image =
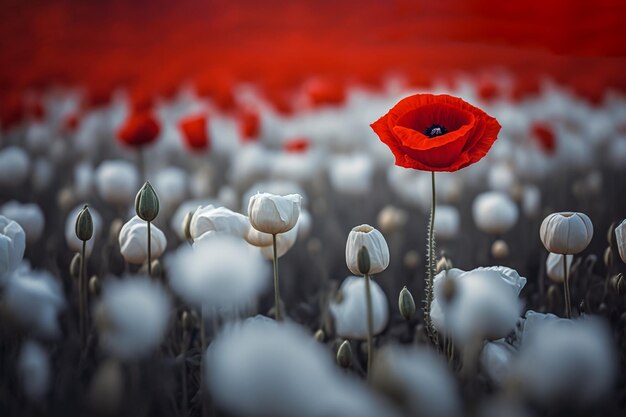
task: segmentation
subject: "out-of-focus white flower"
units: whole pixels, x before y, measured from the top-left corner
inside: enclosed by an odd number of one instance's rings
[[[519,211],[515,204],[506,194],[495,191],[481,193],[474,200],[472,207],[472,213],[474,221],[479,230],[485,233],[492,234],[502,234],[508,231],[514,226],[518,219]]]
[[[452,417],[462,415],[461,408],[461,402],[456,383],[444,361],[437,355],[427,348],[409,347],[403,347],[392,345],[385,345],[374,358],[371,379],[374,387],[379,387],[383,390],[394,387],[394,397],[402,408],[404,415],[439,417]]]
[[[45,223],[44,215],[40,207],[34,203],[27,203],[23,204],[13,200],[0,207],[0,214],[15,221],[20,224],[26,235],[26,242],[31,243],[37,241],[41,236],[43,232]]]
[[[532,185],[527,185],[523,187],[522,196],[522,200],[521,204],[523,213],[530,218],[535,218],[539,213],[541,209],[541,193],[540,189],[536,186]]]
[[[45,151],[47,147],[51,145],[51,129],[42,122],[31,122],[26,128],[24,134],[24,141],[27,147],[31,152],[38,153]]]
[[[386,205],[379,213],[377,219],[377,223],[381,231],[386,234],[389,234],[402,229],[406,223],[408,219],[408,215],[406,211],[391,205]]]
[[[219,206],[218,202],[211,199],[197,199],[195,200],[189,200],[182,203],[176,210],[171,217],[169,226],[171,230],[175,232],[179,239],[183,241],[186,239],[182,225],[183,221],[188,212],[194,213],[199,207],[212,205],[215,206]]]
[[[397,413],[356,379],[346,376],[336,367],[327,351],[308,334],[299,327],[288,322],[275,322],[266,318],[256,317],[226,327],[208,349],[206,359],[207,380],[213,397],[219,405],[233,414],[244,417],[260,417],[270,415],[276,417],[319,417],[340,415],[344,417],[398,417]]]
[[[180,168],[171,166],[158,171],[154,179],[154,188],[159,191],[159,200],[160,204],[168,213],[176,207],[186,198],[188,189],[189,179],[186,171]]]
[[[252,247],[240,238],[228,235],[213,235],[194,243],[193,248],[185,246],[178,249],[175,254],[167,258],[168,275],[172,289],[184,300],[188,303],[195,306],[204,306],[222,313],[226,313],[242,308],[253,306],[268,284],[269,271],[268,266],[257,248]]]
[[[238,203],[238,199],[236,190],[232,187],[227,185],[223,185],[218,191],[217,198],[222,205],[232,210],[236,209]]]
[[[341,285],[338,292],[338,299],[330,302],[329,309],[334,319],[334,325],[337,335],[344,338],[365,340],[368,334],[367,327],[367,313],[365,279],[361,277],[348,276]],[[381,287],[374,280],[370,280],[373,318],[373,333],[375,335],[383,331],[388,322],[389,316],[389,310],[387,297]]]
[[[540,228],[540,234],[541,240],[545,247],[550,252],[560,254],[576,254],[584,250],[589,244],[593,236],[593,226],[591,221],[588,216],[583,213],[570,212],[552,213],[544,219]]]
[[[352,155],[339,155],[331,157],[328,168],[330,183],[335,191],[342,194],[353,195],[364,195],[370,191],[371,187],[371,183],[374,171],[374,164],[371,158],[365,154],[356,154]]]
[[[439,205],[436,209],[436,214],[434,224],[434,229],[438,239],[448,240],[456,238],[458,234],[460,226],[460,217],[457,207],[446,205]]]
[[[284,152],[276,153],[272,159],[272,164],[270,168],[270,174],[272,178],[292,180],[301,183],[309,182],[321,174],[320,172],[324,166],[324,161],[320,152],[313,150],[302,153],[292,153]]]
[[[25,233],[21,226],[16,222],[4,216],[0,215],[0,287],[8,278],[12,272],[16,270],[22,261],[25,249],[25,244],[26,240]]]
[[[363,275],[359,269],[358,260],[358,254],[362,247],[366,247],[368,251],[370,264],[369,275],[377,274],[385,270],[389,264],[390,258],[388,246],[384,237],[378,230],[367,224],[354,227],[348,235],[346,246],[346,263],[350,271],[355,275]]]
[[[626,169],[626,136],[621,136],[616,138],[609,143],[605,155],[605,159],[610,166],[615,169],[620,171]]]
[[[199,207],[194,213],[191,220],[190,229],[191,235],[195,241],[205,233],[216,234],[227,234],[241,237],[245,237],[250,227],[250,224],[247,217],[241,214],[224,207],[216,207],[210,205]]]
[[[498,163],[490,168],[488,175],[488,185],[492,190],[510,193],[517,181],[513,168],[508,163]]]
[[[94,170],[92,166],[89,162],[82,162],[74,167],[74,191],[77,198],[82,199],[88,199],[91,195],[93,191],[94,185],[94,180],[95,174]]]
[[[480,356],[480,364],[482,369],[491,380],[499,386],[503,385],[507,379],[513,362],[517,353],[517,349],[508,343],[503,339],[486,342],[483,347]]]
[[[298,234],[298,239],[304,239],[309,236],[312,226],[312,218],[308,210],[302,208],[299,216],[297,224]]]
[[[80,252],[82,248],[82,241],[77,238],[75,229],[77,217],[80,212],[85,206],[82,204],[73,209],[68,215],[65,226],[65,236],[66,242],[70,249],[76,252]],[[93,236],[86,244],[86,254],[90,255],[93,249],[95,242],[98,238],[102,230],[103,224],[102,218],[96,210],[91,207],[90,206],[89,211],[91,215],[93,224]]]
[[[30,170],[31,161],[27,153],[21,148],[14,146],[10,146],[0,150],[0,186],[5,187],[13,187],[21,185],[26,179]]]
[[[121,280],[112,278],[104,283],[101,298],[94,311],[94,316],[98,327],[101,347],[108,353],[122,359],[133,359],[146,355],[158,347],[167,329],[170,316],[170,299],[162,286],[147,278],[127,277]]]
[[[538,403],[549,405],[567,404],[571,406],[579,406],[588,405],[601,399],[611,388],[616,375],[617,363],[611,332],[606,324],[598,318],[586,317],[575,320],[557,319],[536,321],[533,327],[527,331],[528,319],[525,325],[519,354],[511,372],[511,376],[530,399]]]
[[[569,272],[570,270],[574,255],[563,255],[554,253],[550,253],[546,260],[546,273],[549,278],[554,282],[559,283],[564,283],[563,257],[566,256],[567,268]]]
[[[241,148],[238,152],[234,153],[229,173],[230,181],[236,186],[244,185],[254,179],[263,177],[270,170],[272,161],[271,154],[263,146],[256,144],[250,144]]]
[[[33,401],[37,401],[42,400],[48,390],[50,379],[50,367],[47,353],[40,344],[29,340],[24,343],[20,351],[17,365],[18,375],[24,392],[29,399]]]
[[[625,264],[626,262],[626,220],[623,220],[615,229],[616,244],[617,244],[620,257]]]
[[[66,305],[60,283],[49,273],[45,271],[32,271],[29,266],[25,265],[17,269],[7,282],[5,287],[4,302],[16,320],[35,334],[42,337],[53,338],[58,336],[60,331],[57,319],[58,313]]]
[[[300,213],[302,196],[295,194],[291,194],[286,196],[282,196],[266,193],[260,193],[251,197],[248,207],[248,212],[250,223],[254,228],[264,233],[275,234],[284,233],[293,228],[296,224]]]
[[[478,268],[466,272],[455,268],[438,273],[434,280],[434,298],[431,306],[430,315],[434,325],[438,330],[450,335],[457,341],[462,344],[476,338],[495,340],[507,336],[514,328],[522,307],[518,295],[527,282],[526,278],[522,277],[513,269],[499,266],[495,267]],[[454,290],[452,300],[444,300],[444,281],[451,279]]]
[[[142,264],[147,261],[148,256],[147,237],[147,222],[136,216],[135,216],[122,226],[120,231],[119,238],[120,251],[125,260],[129,263],[136,264]],[[150,228],[151,238],[151,259],[156,259],[162,255],[166,248],[167,244],[167,240],[163,232],[152,223]]]
[[[51,162],[47,158],[41,157],[35,161],[32,170],[32,174],[31,181],[34,191],[40,192],[48,188],[53,181],[55,176],[54,168]]]
[[[102,199],[111,204],[118,205],[127,205],[134,201],[135,196],[139,188],[139,175],[135,166],[130,162],[123,160],[108,160],[101,163],[96,170],[96,187],[98,192]]]

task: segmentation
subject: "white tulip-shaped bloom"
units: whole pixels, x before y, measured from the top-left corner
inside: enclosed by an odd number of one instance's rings
[[[18,375],[24,392],[29,399],[33,401],[39,401],[44,397],[48,389],[50,380],[50,367],[47,353],[41,345],[30,340],[24,343],[20,351],[17,365]]]
[[[302,196],[295,194],[291,194],[286,196],[282,196],[266,193],[260,193],[251,197],[248,206],[248,214],[250,223],[255,229],[265,233],[274,234],[284,233],[293,228],[296,224],[300,213]]]
[[[142,264],[147,261],[148,256],[147,237],[147,222],[136,216],[123,225],[120,231],[119,238],[120,251],[125,260],[129,263],[134,264]],[[150,228],[151,238],[151,259],[156,259],[162,255],[166,248],[167,244],[167,240],[163,232],[152,223]]]
[[[355,275],[364,275],[359,271],[358,262],[358,252],[362,247],[366,247],[369,255],[370,265],[369,275],[377,274],[385,270],[389,266],[390,256],[388,246],[386,241],[383,236],[378,230],[367,224],[354,227],[349,234],[346,245],[346,263],[350,271]]]
[[[460,217],[457,207],[446,205],[441,205],[436,207],[436,214],[434,224],[434,229],[436,233],[436,237],[440,239],[447,240],[455,239],[457,237],[460,227]]]
[[[540,238],[546,249],[550,252],[560,254],[577,254],[584,250],[589,244],[593,236],[593,226],[591,221],[588,216],[583,213],[571,212],[563,212],[559,213],[554,213],[546,217],[543,221],[540,228]]]
[[[175,232],[179,239],[184,241],[186,238],[183,228],[183,221],[188,213],[190,212],[193,214],[199,207],[212,205],[214,206],[218,205],[216,201],[211,199],[196,199],[194,200],[189,200],[181,203],[171,216],[169,226],[171,230]]]
[[[108,353],[122,359],[133,359],[146,355],[158,347],[164,336],[167,329],[170,317],[170,300],[168,294],[162,286],[146,278],[127,277],[121,280],[112,277],[104,283],[101,298],[94,311],[94,318],[98,326],[101,347]]]
[[[96,186],[99,196],[108,203],[116,205],[127,205],[134,201],[136,194],[139,189],[139,175],[135,166],[130,162],[123,160],[109,160],[101,163],[96,170]]]
[[[224,207],[216,207],[210,205],[206,206],[200,207],[193,214],[190,225],[190,232],[193,239],[195,240],[206,233],[213,234],[227,234],[241,237],[245,237],[248,231],[250,224],[247,217],[241,214]]]
[[[349,276],[344,280],[339,289],[338,299],[330,302],[329,309],[334,319],[334,326],[336,332],[340,337],[354,339],[364,340],[368,337],[367,320],[367,312],[365,279],[361,277]],[[373,319],[373,334],[376,335],[383,331],[387,324],[389,317],[389,310],[387,297],[381,287],[373,280],[370,281]]]
[[[79,214],[85,206],[81,204],[73,209],[67,216],[65,227],[65,237],[68,247],[75,252],[81,252],[83,242],[76,236],[76,221]],[[92,218],[93,226],[93,236],[86,244],[86,254],[89,256],[92,252],[95,242],[98,238],[101,232],[103,225],[102,217],[94,208],[90,207],[89,210]]]
[[[5,216],[19,223],[25,233],[27,242],[29,243],[37,241],[41,236],[43,232],[45,223],[44,215],[41,209],[37,204],[31,203],[22,204],[16,201],[10,201],[2,206],[0,209],[0,214]]]
[[[564,274],[563,261],[563,257],[566,256],[567,269],[569,274],[574,256],[572,255],[565,255],[550,253],[546,260],[546,274],[553,282],[558,283],[563,283],[565,278]]]
[[[254,306],[258,298],[266,288],[269,283],[269,269],[259,250],[249,245],[240,238],[228,235],[203,236],[190,247],[186,245],[182,246],[171,256],[167,258],[168,275],[171,287],[175,293],[188,303],[195,306],[204,306],[219,313],[227,314],[238,309]]]
[[[625,264],[626,262],[626,220],[623,220],[615,229],[615,235],[619,253],[620,257]]]
[[[10,146],[0,150],[0,187],[13,187],[21,185],[26,179],[30,171],[31,162],[27,153],[21,148],[14,146]]]
[[[492,191],[483,193],[476,197],[472,206],[472,215],[475,223],[478,229],[485,233],[492,234],[503,234],[512,228],[517,221],[519,214],[518,208],[508,195],[501,192]]]
[[[494,267],[478,268],[466,272],[455,268],[438,273],[434,280],[434,298],[431,306],[430,315],[434,325],[438,330],[450,335],[457,341],[462,344],[476,338],[495,340],[507,336],[514,328],[521,309],[521,303],[518,296],[527,281],[514,270],[506,267]],[[454,297],[448,303],[444,298],[443,284],[446,279],[453,279],[454,291]]]
[[[25,249],[25,244],[26,240],[25,233],[21,226],[16,222],[6,217],[0,215],[0,286],[6,281],[11,273],[16,270],[22,261]]]
[[[276,195],[283,196],[294,194],[300,195],[302,198],[301,203],[301,207],[306,204],[307,198],[306,193],[300,184],[294,181],[288,180],[270,180],[268,181],[260,181],[255,183],[246,190],[241,196],[241,200],[242,213],[249,205],[250,201],[253,196],[259,193],[268,193]]]

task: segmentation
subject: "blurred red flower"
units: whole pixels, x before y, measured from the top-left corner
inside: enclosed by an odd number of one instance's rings
[[[260,133],[261,126],[261,122],[259,114],[254,110],[248,108],[244,108],[239,114],[240,132],[244,142],[249,142],[253,141],[257,139]]]
[[[160,131],[160,126],[158,122],[150,112],[146,111],[132,113],[118,131],[117,134],[118,139],[125,145],[132,147],[139,147],[153,143],[157,138]]]
[[[310,147],[310,143],[308,139],[301,137],[297,138],[294,138],[288,141],[283,144],[283,148],[286,152],[291,153],[303,153],[307,151]]]
[[[532,135],[537,141],[543,151],[547,154],[551,155],[555,153],[556,147],[556,140],[554,132],[546,125],[541,123],[535,123],[532,128]]]
[[[402,99],[385,115],[370,125],[379,137],[392,151],[396,159],[396,165],[427,171],[456,171],[480,160],[485,156],[496,139],[501,127],[495,118],[488,115],[483,111],[458,98],[447,95],[417,94]]]
[[[207,116],[203,114],[198,114],[186,117],[179,122],[179,126],[183,135],[184,142],[190,150],[197,151],[206,151],[209,147],[209,138],[207,128]]]

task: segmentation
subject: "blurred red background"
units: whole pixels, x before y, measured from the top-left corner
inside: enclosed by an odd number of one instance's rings
[[[321,0],[291,1],[264,0],[228,1],[84,1],[74,0],[36,1],[2,0],[0,7],[0,93],[5,104],[26,89],[38,89],[54,84],[87,86],[96,100],[116,86],[126,86],[137,95],[169,95],[184,81],[194,81],[202,94],[210,94],[227,104],[231,86],[239,80],[254,81],[278,102],[284,90],[298,85],[311,75],[321,75],[343,82],[379,83],[383,76],[395,72],[404,73],[413,84],[426,85],[436,76],[445,76],[459,70],[471,72],[485,68],[504,68],[519,77],[519,91],[531,91],[542,76],[549,75],[558,81],[572,86],[591,99],[599,99],[607,86],[626,90],[626,1],[527,0],[523,2],[492,0],[405,1]]]

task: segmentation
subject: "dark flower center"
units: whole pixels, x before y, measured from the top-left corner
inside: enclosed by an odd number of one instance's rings
[[[446,134],[448,131],[444,126],[437,124],[433,124],[433,125],[426,129],[424,134],[430,138],[432,138]]]

